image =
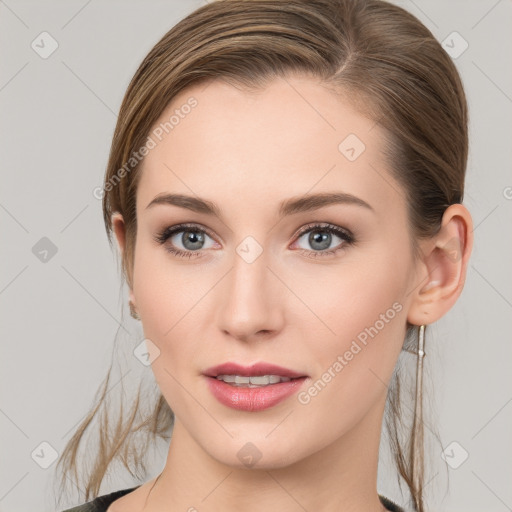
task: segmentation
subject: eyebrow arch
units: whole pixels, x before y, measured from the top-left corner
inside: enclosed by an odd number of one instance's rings
[[[297,213],[311,211],[319,209],[323,207],[335,204],[344,204],[360,206],[375,212],[373,208],[365,201],[351,194],[342,192],[335,192],[331,193],[322,193],[306,195],[301,197],[288,199],[282,202],[279,207],[279,218]],[[199,213],[215,216],[221,220],[222,215],[219,207],[214,203],[208,200],[202,199],[196,197],[179,194],[164,193],[157,196],[145,207],[147,209],[159,204],[173,205]]]

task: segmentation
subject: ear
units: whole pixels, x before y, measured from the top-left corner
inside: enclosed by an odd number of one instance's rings
[[[444,212],[440,229],[437,235],[420,244],[422,257],[418,264],[418,271],[416,275],[416,286],[413,291],[413,295],[407,318],[410,323],[414,325],[431,324],[443,316],[454,304],[462,292],[466,276],[468,263],[473,244],[473,226],[470,212],[461,204],[452,204]]]
[[[122,258],[123,260],[124,256],[125,244],[126,240],[125,225],[124,220],[122,216],[119,212],[113,212],[111,219],[112,226]],[[132,286],[128,283],[130,288],[129,297],[133,304],[136,305],[135,298],[133,292]]]

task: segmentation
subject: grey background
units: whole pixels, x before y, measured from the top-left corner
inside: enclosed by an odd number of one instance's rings
[[[127,289],[120,290],[120,276],[115,253],[110,251],[102,223],[101,204],[91,192],[101,185],[117,113],[125,89],[142,58],[170,27],[204,1],[28,1],[0,0],[0,105],[2,270],[0,280],[0,304],[2,335],[0,416],[1,440],[0,512],[54,511],[53,464],[44,470],[39,463],[51,453],[42,442],[60,452],[89,408],[96,391],[109,366],[117,333],[131,349],[143,338],[140,326],[127,315]],[[474,219],[475,244],[464,291],[454,308],[430,329],[425,364],[432,386],[426,401],[436,406],[427,420],[436,426],[455,470],[443,462],[439,447],[433,446],[427,495],[435,511],[512,511],[512,391],[510,369],[512,351],[510,324],[512,307],[511,236],[512,203],[511,144],[512,83],[511,48],[512,6],[511,1],[405,1],[395,2],[415,14],[442,42],[455,30],[470,44],[466,51],[455,59],[467,90],[470,112],[470,147],[465,202]],[[385,465],[386,452],[383,446],[378,491],[405,504],[396,485],[394,471]],[[45,30],[58,42],[58,49],[44,60],[30,45]],[[103,494],[139,484],[121,471],[104,483]],[[43,263],[34,253],[46,236],[58,250]],[[128,378],[128,386],[148,370],[137,363],[118,379]],[[155,456],[152,478],[162,467],[166,453],[165,446]]]

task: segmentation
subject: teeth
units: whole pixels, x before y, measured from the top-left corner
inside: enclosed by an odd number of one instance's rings
[[[230,384],[240,387],[259,387],[282,382],[287,382],[291,380],[290,378],[286,377],[281,377],[277,375],[251,376],[227,375],[218,375],[216,378]]]
[[[268,376],[258,376],[250,377],[250,384],[261,385],[273,384],[280,381],[280,379],[278,376],[270,375]]]

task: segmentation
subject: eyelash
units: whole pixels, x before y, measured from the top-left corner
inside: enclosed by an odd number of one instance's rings
[[[346,245],[352,245],[356,242],[353,234],[348,230],[332,224],[311,224],[300,229],[296,236],[297,239],[309,231],[322,231],[334,234],[345,241],[341,245],[334,249],[319,251],[311,251],[304,249],[298,249],[302,253],[309,253],[312,258],[328,256],[334,254],[338,251],[345,248]],[[162,245],[170,238],[177,233],[187,231],[206,234],[212,238],[214,238],[212,234],[207,230],[195,224],[180,224],[166,228],[157,234],[154,238],[156,242]],[[199,256],[201,251],[184,251],[170,247],[166,247],[166,250],[177,257],[188,258]]]

